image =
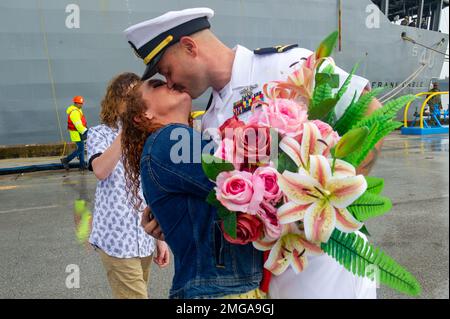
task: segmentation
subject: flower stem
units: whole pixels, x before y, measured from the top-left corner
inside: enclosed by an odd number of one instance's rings
[[[332,175],[334,175],[335,170],[336,158],[337,157],[333,157],[332,168],[331,167],[332,171]]]

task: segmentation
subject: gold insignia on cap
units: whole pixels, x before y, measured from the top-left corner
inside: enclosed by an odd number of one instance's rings
[[[157,46],[143,59],[145,64],[149,64],[152,59],[173,40],[173,36],[171,35],[169,35]]]

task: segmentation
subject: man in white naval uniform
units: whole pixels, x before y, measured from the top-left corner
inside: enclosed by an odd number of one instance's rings
[[[239,45],[233,49],[226,47],[209,29],[209,24],[204,22],[213,16],[213,10],[206,8],[197,8],[167,13],[156,18],[131,27],[125,31],[128,41],[147,66],[143,81],[158,73],[164,76],[169,87],[187,92],[194,98],[200,97],[210,86],[213,90],[208,109],[202,120],[202,129],[217,128],[235,114],[232,107],[243,99],[243,95],[260,95],[265,83],[277,80],[286,80],[288,75],[293,72],[292,65],[303,62],[313,52],[308,50],[291,46],[260,50],[255,53]],[[326,254],[309,258],[309,266],[301,274],[295,274],[290,268],[283,274],[272,277],[269,292],[270,298],[376,298],[375,284],[369,280],[354,276]],[[368,80],[354,75],[347,92],[336,107],[336,116],[340,117],[356,92],[358,97],[367,90]],[[142,223],[147,232],[156,237],[161,237],[161,232],[155,220],[146,217]],[[349,74],[336,66],[335,72],[340,75],[340,85],[344,82]],[[375,99],[368,108],[370,113],[382,105]],[[238,115],[241,120],[246,121],[252,112],[246,112]],[[375,157],[371,155],[365,165],[369,168]]]

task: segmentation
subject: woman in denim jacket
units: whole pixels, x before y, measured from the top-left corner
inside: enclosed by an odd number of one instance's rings
[[[138,206],[141,200],[138,193],[139,178],[141,178],[143,191],[145,200],[157,220],[174,255],[175,272],[169,298],[209,298],[232,297],[254,298],[260,296],[258,287],[262,278],[263,261],[262,253],[253,248],[252,244],[242,245],[232,245],[224,239],[215,208],[206,203],[206,197],[215,185],[204,175],[200,160],[205,144],[200,135],[190,127],[189,123],[192,101],[188,94],[168,88],[163,81],[149,80],[136,87],[127,104],[127,109],[123,116],[123,132],[122,136],[124,163],[126,171],[127,187]]]

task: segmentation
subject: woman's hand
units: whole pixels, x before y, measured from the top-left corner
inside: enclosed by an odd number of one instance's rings
[[[167,244],[163,241],[157,240],[156,247],[156,256],[154,257],[154,261],[160,268],[164,268],[168,266],[170,262],[170,251]]]
[[[163,241],[165,240],[164,235],[158,223],[154,217],[153,216],[149,207],[146,207],[142,215],[141,221],[141,225],[144,229],[145,232],[156,239]]]

